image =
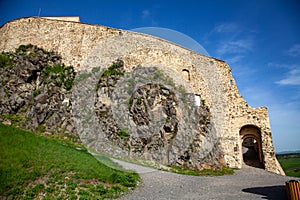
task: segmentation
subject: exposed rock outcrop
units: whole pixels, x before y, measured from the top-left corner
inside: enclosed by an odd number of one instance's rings
[[[70,133],[77,137],[74,128],[71,118],[71,103],[70,99],[71,93],[71,89],[74,83],[75,73],[72,66],[65,66],[61,61],[61,56],[54,52],[48,52],[38,47],[31,45],[22,45],[13,53],[1,53],[0,80],[1,78],[0,93],[0,108],[1,120],[10,123],[17,123],[17,125],[36,131],[62,133]]]
[[[194,102],[194,94],[189,94],[183,85],[175,84],[174,80],[168,75],[168,71],[154,67],[150,68],[145,68],[138,66],[131,72],[124,71],[124,64],[122,60],[118,60],[109,67],[100,73],[95,93],[95,100],[94,104],[99,126],[99,130],[94,130],[88,134],[87,138],[96,138],[96,135],[105,135],[106,143],[105,147],[99,143],[101,141],[94,141],[91,147],[110,154],[123,157],[128,156],[132,158],[142,158],[164,164],[169,165],[175,165],[200,169],[204,165],[219,168],[225,163],[218,162],[222,155],[217,142],[217,138],[210,121],[210,112],[208,107],[203,102],[201,106],[196,106]],[[212,149],[212,152],[204,151],[209,145]],[[108,150],[110,145],[119,148],[112,150]]]

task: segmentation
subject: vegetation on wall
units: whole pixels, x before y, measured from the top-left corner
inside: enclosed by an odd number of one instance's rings
[[[65,86],[66,90],[70,90],[73,86],[74,85],[75,73],[74,68],[71,66],[66,66],[63,64],[59,64],[61,65],[52,65],[54,66],[49,65],[43,70],[43,74],[47,77],[52,77],[50,78],[54,81],[55,85],[60,87],[63,85]]]
[[[210,112],[205,103],[195,107],[195,99],[193,94],[188,93],[185,83],[176,80],[171,72],[155,67],[148,67],[136,66],[131,72],[125,72],[122,60],[118,60],[101,73],[97,84],[94,105],[99,122],[100,132],[114,145],[119,147],[123,152],[119,153],[102,151],[113,155],[123,153],[129,155],[133,158],[137,157],[142,158],[147,151],[147,159],[156,162],[164,162],[168,159],[168,164],[176,166],[183,166],[187,168],[193,168],[197,171],[202,170],[195,167],[199,164],[199,160],[191,160],[192,157],[196,158],[202,150],[202,147],[198,144],[203,140],[202,137],[208,137],[211,129]],[[172,159],[166,158],[169,154],[161,151],[170,152],[175,146],[173,141],[183,136],[176,137],[179,134],[186,136],[186,132],[195,139],[188,142],[180,147],[176,146],[177,155],[172,156]],[[210,163],[211,166],[216,165],[215,159],[217,159],[215,155],[208,155],[203,162]],[[185,116],[178,120],[180,115]],[[123,131],[122,127],[128,128]],[[222,171],[221,168],[216,171]]]
[[[108,69],[102,72],[101,77],[116,75],[124,75],[124,71],[122,70],[120,70],[120,65],[116,63],[113,63]]]
[[[124,128],[120,130],[117,132],[117,133],[120,138],[124,139],[129,137],[131,135],[128,133],[128,129]]]
[[[40,51],[44,54],[48,55],[49,57],[51,54],[51,52],[44,50],[44,49],[31,44],[26,44],[28,45],[21,45],[16,49],[16,53],[22,56],[24,56],[28,55],[32,57],[32,56],[36,56],[39,51]],[[34,51],[30,51],[30,49],[34,49]]]
[[[51,131],[58,130],[62,135],[68,126],[71,131],[70,108],[70,103],[63,103],[64,100],[70,99],[70,92],[73,87],[76,74],[72,66],[65,66],[60,55],[56,52],[44,50],[44,49],[31,44],[21,45],[13,52],[2,52],[0,55],[0,114],[0,121],[4,121],[9,124],[15,125],[36,131]],[[58,119],[65,119],[65,123],[59,123]],[[15,116],[19,116],[22,120],[15,121]]]
[[[12,66],[12,60],[9,55],[10,54],[8,54],[4,52],[3,51],[0,55],[0,68],[5,68],[3,67],[11,68]]]

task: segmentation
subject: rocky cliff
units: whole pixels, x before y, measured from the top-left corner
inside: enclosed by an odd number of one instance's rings
[[[172,72],[158,67],[147,67],[137,66],[131,71],[124,71],[124,62],[120,59],[118,59],[105,69],[95,68],[89,72],[83,71],[79,72],[73,92],[73,112],[77,129],[80,133],[82,141],[90,148],[98,151],[107,153],[114,156],[146,160],[154,163],[200,169],[208,168],[219,169],[225,165],[217,136],[210,119],[211,115],[210,111],[204,100],[200,106],[195,105],[195,95],[189,92],[186,88],[171,77]],[[207,151],[208,148],[212,148],[212,151]],[[92,94],[94,98],[90,98]]]
[[[61,134],[65,136],[69,134],[74,136],[70,138],[78,138],[74,131],[74,127],[71,118],[71,103],[70,98],[71,94],[71,90],[74,84],[75,72],[72,66],[65,66],[61,60],[61,56],[54,52],[49,52],[36,46],[30,45],[22,45],[13,52],[2,52],[0,55],[0,77],[1,81],[0,86],[0,113],[2,122],[8,124],[12,124],[26,128],[35,131],[46,132],[49,134]]]

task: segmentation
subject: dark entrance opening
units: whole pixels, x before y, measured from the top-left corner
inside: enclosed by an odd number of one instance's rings
[[[253,138],[249,137],[250,138],[245,138],[242,144],[243,152],[243,159],[245,164],[254,167],[259,168],[263,168],[263,165],[261,161],[260,163],[259,156],[258,145],[257,141]]]
[[[260,130],[255,126],[249,125],[243,127],[240,131],[240,135],[242,136],[242,146],[243,160],[246,165],[258,168],[264,168],[263,159],[262,149],[261,136]]]

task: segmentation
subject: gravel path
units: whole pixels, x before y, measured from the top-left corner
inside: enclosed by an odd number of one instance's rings
[[[245,165],[242,170],[236,170],[234,174],[215,177],[199,176],[191,176],[183,175],[161,171],[128,163],[122,161],[114,160],[116,162],[120,164],[125,168],[134,170],[138,172],[142,178],[142,182],[139,187],[129,194],[122,198],[125,200],[172,200],[176,199],[185,200],[197,200],[195,199],[207,200],[218,199],[227,200],[244,199],[242,200],[259,199],[286,199],[285,182],[294,178],[274,174],[261,169],[253,168]]]

